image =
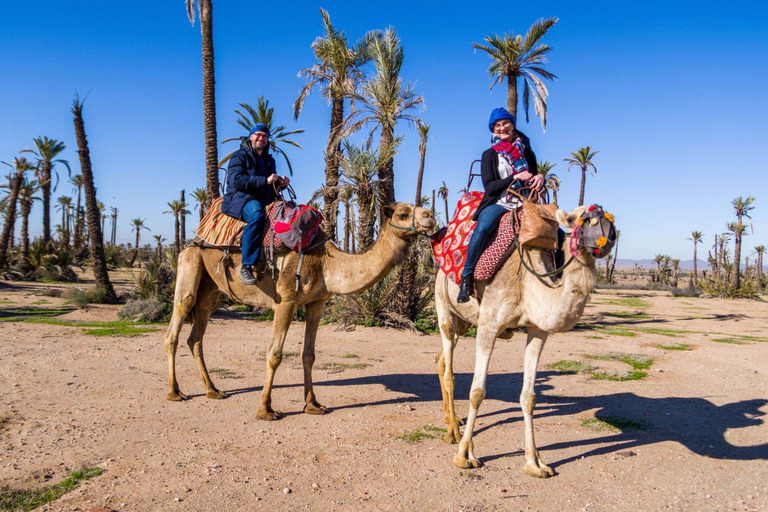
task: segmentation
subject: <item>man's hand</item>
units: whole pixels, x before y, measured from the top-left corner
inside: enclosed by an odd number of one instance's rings
[[[520,173],[515,175],[515,180],[524,181],[524,182],[529,180],[534,176],[528,171],[524,171]]]
[[[543,188],[544,184],[544,178],[542,175],[538,174],[534,176],[533,175],[532,184],[531,182],[532,187],[534,190],[539,191]]]
[[[280,177],[276,174],[272,174],[268,176],[267,180],[267,184],[272,184],[276,181],[280,179]]]

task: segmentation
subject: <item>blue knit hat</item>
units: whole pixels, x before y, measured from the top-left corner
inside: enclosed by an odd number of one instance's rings
[[[495,108],[491,113],[489,121],[489,130],[493,133],[493,127],[496,122],[500,120],[507,119],[511,121],[513,125],[516,124],[516,120],[514,116],[508,112],[505,108]]]
[[[270,132],[268,128],[265,124],[261,123],[258,123],[253,126],[249,132],[249,136],[257,132],[264,132],[267,134],[267,138],[269,138],[270,134]]]

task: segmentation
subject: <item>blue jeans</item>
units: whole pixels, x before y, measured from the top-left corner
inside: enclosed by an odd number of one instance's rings
[[[470,277],[474,274],[475,266],[486,246],[487,241],[496,233],[501,217],[510,210],[498,204],[491,204],[484,208],[480,213],[469,243],[467,251],[467,256],[464,268],[462,272],[462,278]]]
[[[266,218],[266,206],[256,199],[247,202],[243,207],[242,212],[242,217],[246,224],[243,230],[242,241],[242,265],[247,265],[251,266],[256,264],[259,258],[262,246],[262,241],[264,225]]]

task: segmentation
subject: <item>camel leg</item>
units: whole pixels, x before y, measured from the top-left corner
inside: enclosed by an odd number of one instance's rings
[[[206,396],[212,399],[222,399],[227,398],[226,394],[218,390],[213,383],[210,377],[204,360],[203,349],[203,337],[205,333],[210,315],[215,311],[218,306],[221,295],[218,290],[213,289],[205,283],[202,283],[198,292],[198,299],[194,309],[194,323],[189,337],[187,343],[194,356],[197,367],[207,391]]]
[[[482,320],[479,326],[476,343],[476,363],[470,395],[470,408],[464,434],[459,444],[459,451],[452,461],[458,468],[477,468],[483,464],[474,456],[472,439],[473,431],[479,408],[485,396],[486,390],[486,381],[489,364],[498,332],[482,327]]]
[[[177,277],[172,317],[164,339],[167,354],[169,375],[167,399],[171,401],[179,401],[187,399],[186,395],[179,390],[175,367],[175,357],[178,344],[178,338],[184,322],[195,305],[198,289],[203,271],[202,260],[198,254],[186,250],[181,253],[179,257]]]
[[[524,416],[525,432],[525,453],[526,463],[523,470],[533,477],[546,478],[554,475],[554,471],[543,462],[535,445],[533,423],[533,413],[536,402],[535,391],[534,389],[538,364],[542,349],[548,336],[546,332],[532,328],[528,328],[528,334],[524,360],[524,373],[523,386],[520,401]]]
[[[318,327],[321,319],[326,300],[313,302],[306,305],[305,337],[302,354],[302,359],[304,375],[304,385],[305,405],[304,412],[309,414],[321,415],[327,413],[327,408],[317,402],[313,388],[312,369],[315,359],[315,344]]]
[[[455,403],[454,399],[455,379],[453,368],[453,353],[458,340],[458,319],[455,314],[446,311],[439,315],[438,321],[441,334],[443,347],[437,358],[437,365],[445,414],[444,419],[448,426],[446,434],[443,439],[446,443],[456,444],[461,436],[459,428],[461,421],[455,413]]]
[[[284,302],[275,305],[275,309],[273,325],[273,335],[267,353],[267,364],[265,384],[262,393],[260,407],[256,414],[256,418],[267,420],[275,420],[280,418],[280,415],[271,408],[271,394],[275,373],[282,360],[282,353],[284,341],[297,306],[294,302]]]

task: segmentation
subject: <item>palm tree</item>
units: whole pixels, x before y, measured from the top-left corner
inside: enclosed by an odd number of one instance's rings
[[[742,240],[743,236],[746,231],[746,225],[741,222],[732,222],[727,225],[729,231],[733,233],[735,237],[734,256],[734,276],[735,292],[737,293],[740,288],[741,282],[740,262],[741,254]]]
[[[553,195],[553,203],[557,205],[557,194],[560,188],[561,184],[559,177],[555,174],[551,172],[552,168],[557,164],[553,164],[548,161],[540,161],[538,164],[538,173],[544,177],[545,183],[545,188],[552,191]]]
[[[438,197],[442,198],[444,200],[445,208],[446,222],[446,226],[450,222],[448,200],[447,201],[449,191],[446,185],[445,181],[443,181],[442,186],[438,189],[437,193]]]
[[[199,209],[199,213],[200,221],[202,221],[204,216],[206,212],[207,196],[207,190],[204,188],[198,188],[193,191],[192,195],[197,202],[194,209]]]
[[[360,102],[360,109],[351,114],[347,121],[358,118],[354,123],[348,122],[347,134],[354,132],[371,122],[375,123],[370,133],[369,142],[377,128],[381,128],[379,154],[390,153],[390,157],[382,161],[378,172],[379,184],[382,190],[382,205],[395,202],[394,181],[394,153],[385,148],[396,147],[399,141],[394,135],[397,122],[402,119],[414,124],[422,120],[416,116],[408,113],[415,108],[423,106],[423,97],[414,93],[413,86],[409,83],[403,84],[400,73],[404,59],[404,52],[402,44],[394,28],[389,27],[380,36],[373,39],[368,47],[375,70],[375,76],[362,84],[360,93],[355,94],[355,101]]]
[[[671,259],[671,261],[673,269],[673,284],[672,282],[673,287],[677,288],[678,286],[678,277],[680,265],[680,260],[681,259],[677,258],[675,259]]]
[[[292,166],[285,151],[277,144],[287,144],[302,149],[304,148],[296,142],[287,138],[292,135],[304,133],[303,129],[289,131],[285,131],[285,126],[274,126],[273,117],[274,109],[269,106],[269,100],[265,100],[263,96],[260,96],[257,101],[257,108],[255,109],[246,103],[240,103],[240,107],[245,111],[245,114],[236,108],[235,111],[239,117],[237,123],[244,128],[246,136],[241,137],[239,136],[226,139],[221,142],[240,141],[247,139],[247,134],[255,124],[262,123],[266,125],[270,133],[270,137],[269,141],[271,150],[283,156],[289,169],[289,173],[293,176]],[[219,165],[223,166],[239,148],[236,148],[222,159]]]
[[[691,237],[687,240],[692,240],[694,244],[693,269],[693,286],[698,288],[697,273],[697,244],[703,241],[703,233],[700,231],[691,231]]]
[[[609,275],[608,273],[609,282],[613,282],[613,278],[617,261],[618,259],[618,254],[619,240],[621,236],[621,231],[617,229],[615,230],[616,240],[613,250],[613,260],[611,265]]]
[[[57,210],[61,211],[62,215],[62,220],[60,225],[61,231],[61,241],[66,251],[69,251],[70,235],[70,231],[72,204],[72,198],[68,196],[60,196],[57,200],[58,203]]]
[[[137,218],[131,220],[132,231],[135,231],[136,235],[135,242],[135,251],[138,256],[140,245],[140,235],[141,229],[145,229],[151,231],[148,227],[144,225],[145,219]],[[141,264],[139,261],[139,267]]]
[[[344,232],[343,240],[344,240],[343,248],[345,252],[350,252],[350,238],[354,236],[353,205],[354,199],[352,187],[344,187],[339,196],[340,200],[344,206],[345,211]]]
[[[34,194],[40,189],[38,182],[35,180],[28,181],[25,176],[22,182],[19,192],[19,201],[22,220],[21,231],[21,264],[24,269],[29,268],[29,244],[30,246],[28,224],[29,226],[29,217],[34,202],[41,199]]]
[[[716,244],[719,245],[719,256],[718,269],[720,269],[726,262],[726,249],[725,244],[729,241],[731,237],[731,233],[724,233],[716,237]],[[720,273],[718,270],[718,274]]]
[[[101,219],[102,244],[103,243],[104,245],[104,239],[103,239],[105,232],[105,223],[107,216],[105,212],[106,211],[106,207],[102,202],[97,200],[97,207],[99,211]]]
[[[420,159],[420,163],[417,180],[416,196],[415,205],[420,207],[423,203],[422,188],[425,163],[426,147],[429,135],[430,126],[420,121],[417,123],[417,127],[420,138],[419,148]]]
[[[744,198],[741,196],[739,196],[732,201],[732,205],[734,208],[735,213],[737,217],[737,222],[742,223],[744,217],[751,218],[749,212],[754,209],[754,204],[755,198],[751,196]]]
[[[82,114],[83,103],[76,94],[71,110],[74,117],[74,123],[80,163],[83,179],[86,205],[87,223],[94,274],[97,285],[104,293],[104,302],[113,303],[117,302],[117,297],[110,281],[107,270],[103,244],[103,238],[100,227],[100,213],[97,206],[96,191]]]
[[[754,248],[757,258],[756,269],[757,279],[757,283],[758,291],[762,291],[763,265],[763,257],[766,251],[766,245],[759,245]]]
[[[116,224],[118,216],[119,211],[117,207],[110,207],[111,213],[110,217],[112,221],[111,243],[112,247],[116,245]]]
[[[165,211],[164,213],[173,215],[175,219],[174,233],[175,235],[175,249],[177,256],[181,249],[180,230],[180,217],[181,213],[184,209],[183,204],[178,200],[174,200],[167,203],[170,209],[169,211]]]
[[[75,210],[75,221],[73,242],[75,253],[79,252],[81,239],[83,230],[82,229],[82,222],[85,220],[82,218],[81,201],[81,195],[83,184],[82,174],[76,174],[70,178],[69,182],[73,185],[73,194],[77,193],[77,198]]]
[[[298,121],[305,99],[316,85],[321,86],[322,95],[326,98],[331,109],[330,131],[324,155],[325,159],[324,220],[326,232],[335,240],[336,227],[338,216],[338,189],[342,130],[344,119],[344,99],[353,101],[358,85],[365,78],[361,67],[369,60],[367,48],[375,34],[369,32],[350,49],[345,33],[333,26],[327,11],[320,9],[325,32],[312,43],[311,47],[317,61],[312,67],[303,69],[297,74],[307,80],[294,104],[293,118]]]
[[[197,4],[200,21],[202,40],[203,86],[203,101],[205,130],[206,156],[206,180],[207,196],[209,201],[219,197],[219,168],[218,163],[215,90],[214,57],[214,51],[212,29],[212,0],[185,0],[187,13],[190,23],[194,27],[195,17],[195,2]]]
[[[487,53],[492,61],[488,71],[491,77],[495,77],[491,85],[491,89],[506,79],[508,88],[507,95],[507,110],[517,118],[518,91],[517,87],[519,78],[523,79],[523,106],[527,123],[529,119],[529,98],[533,94],[535,113],[540,117],[543,130],[546,130],[548,90],[542,79],[553,81],[557,77],[542,67],[548,63],[547,54],[552,50],[547,44],[539,42],[549,29],[558,22],[558,18],[543,18],[536,21],[528,30],[524,37],[513,33],[501,36],[495,35],[485,38],[486,46],[474,42],[473,47]]]
[[[653,261],[652,259],[652,264],[657,264],[657,269],[659,281],[661,281],[661,265],[664,260],[664,255],[660,254],[655,254]]]
[[[67,161],[55,158],[66,148],[64,143],[57,140],[46,137],[38,137],[32,140],[36,149],[26,149],[22,152],[29,152],[33,154],[38,158],[37,175],[37,179],[40,184],[42,192],[43,218],[43,242],[47,247],[51,239],[50,221],[51,199],[51,192],[56,190],[58,182],[58,173],[55,168],[56,164],[63,164],[67,169],[68,173],[71,177],[71,170]],[[53,175],[56,177],[56,183],[51,187]]]
[[[8,261],[8,251],[12,241],[12,236],[14,229],[15,219],[17,214],[16,209],[21,187],[23,182],[25,173],[36,168],[30,161],[23,157],[16,157],[12,165],[6,162],[1,162],[13,169],[13,176],[9,198],[5,210],[5,220],[0,241],[0,269],[4,269]]]
[[[585,185],[586,177],[586,171],[589,170],[592,175],[598,171],[592,161],[592,158],[600,151],[592,151],[590,145],[585,147],[581,148],[576,152],[571,152],[574,158],[567,158],[563,160],[569,163],[568,172],[572,166],[577,166],[581,171],[581,183],[579,201],[578,206],[582,206],[584,202]]]
[[[186,215],[190,213],[186,208],[185,193],[185,189],[181,189],[180,200],[182,207],[180,214],[180,239],[182,244],[184,244],[186,239],[186,223],[185,219]]]
[[[166,240],[162,235],[158,234],[153,236],[154,239],[157,245],[156,250],[156,254],[161,255],[163,251],[163,244]]]

